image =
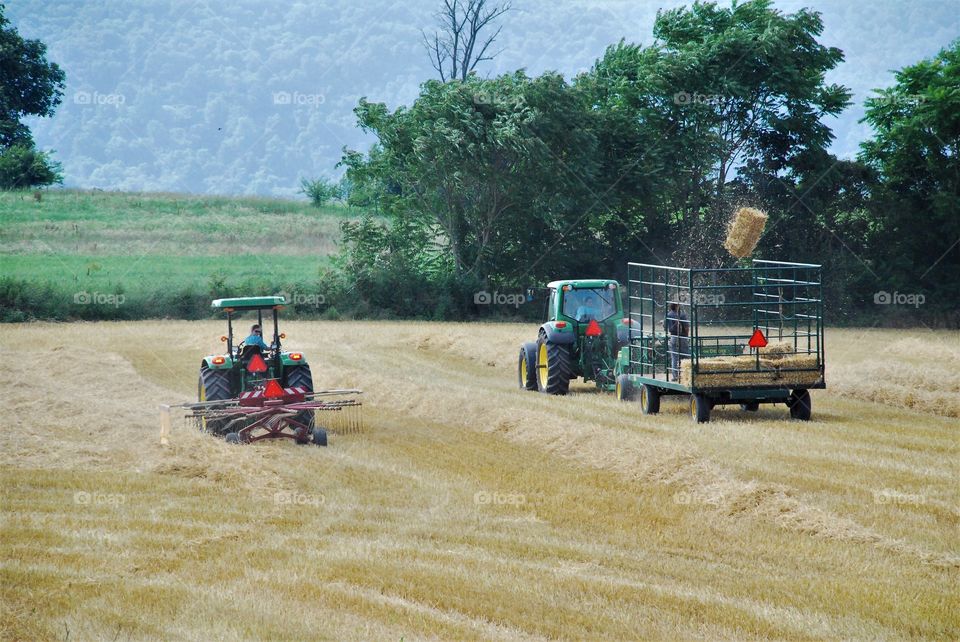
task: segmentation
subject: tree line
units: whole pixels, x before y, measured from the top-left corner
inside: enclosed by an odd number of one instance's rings
[[[844,61],[842,50],[819,43],[824,23],[815,11],[780,12],[767,0],[756,0],[727,6],[706,2],[658,13],[650,46],[616,42],[585,72],[568,81],[554,72],[531,77],[522,71],[487,79],[463,71],[471,60],[461,60],[456,74],[425,82],[414,104],[393,110],[362,98],[355,110],[359,126],[378,140],[367,152],[345,149],[342,161],[350,187],[348,201],[371,211],[363,220],[343,224],[344,248],[327,282],[337,282],[341,310],[353,308],[357,313],[440,318],[471,318],[491,311],[474,303],[473,293],[483,290],[527,291],[552,278],[600,275],[623,277],[627,260],[712,268],[732,264],[722,248],[728,218],[739,205],[761,207],[771,216],[757,256],[824,264],[828,322],[958,323],[960,212],[958,152],[960,137],[960,39],[932,58],[896,72],[896,84],[866,100],[866,120],[875,132],[855,160],[838,159],[827,151],[834,136],[825,121],[851,105],[849,89],[826,81],[826,74]],[[883,305],[883,292],[924,294],[924,307]],[[443,59],[443,38],[425,39]]]

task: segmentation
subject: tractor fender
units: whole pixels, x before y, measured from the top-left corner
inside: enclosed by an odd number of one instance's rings
[[[614,370],[616,376],[629,373],[629,346],[624,346],[619,349]]]
[[[304,365],[308,365],[308,362],[305,356],[300,353],[302,357],[298,360],[294,360],[290,357],[291,353],[289,352],[281,352],[281,362],[283,367],[287,367]]]
[[[577,335],[573,328],[568,324],[566,328],[562,329],[556,327],[553,322],[544,323],[540,328],[540,334],[545,336],[547,343],[559,345],[569,345],[575,343]]]
[[[208,355],[203,358],[202,366],[212,370],[230,370],[233,366],[233,358],[228,355]],[[215,357],[221,357],[224,359],[223,363],[214,363]]]

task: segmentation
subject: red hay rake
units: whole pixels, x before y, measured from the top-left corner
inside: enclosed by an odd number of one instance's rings
[[[327,432],[338,434],[354,433],[363,431],[362,403],[355,397],[363,392],[356,389],[344,389],[309,391],[302,387],[283,388],[277,380],[271,379],[255,389],[243,393],[234,399],[161,406],[161,444],[167,444],[171,426],[171,408],[185,409],[184,419],[204,430],[223,435],[228,443],[250,443],[263,440],[288,438],[300,443],[312,442],[319,446],[327,446]]]

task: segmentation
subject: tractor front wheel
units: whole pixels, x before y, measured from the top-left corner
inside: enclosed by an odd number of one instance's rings
[[[810,420],[812,412],[812,402],[809,390],[803,389],[793,391],[787,403],[790,410],[791,418],[804,421]]]
[[[626,374],[620,374],[616,380],[616,395],[617,399],[623,402],[633,401],[636,397],[636,391],[629,378]]]
[[[208,368],[205,363],[201,368],[198,383],[198,400],[202,402],[228,400],[232,398],[230,388],[230,372],[226,370],[215,370]],[[201,418],[201,428],[206,432],[221,434],[226,424],[226,420],[218,419],[211,419]]]
[[[573,375],[571,360],[568,347],[547,342],[545,337],[541,336],[537,343],[536,378],[539,391],[546,394],[559,395],[567,394],[569,387],[569,381]]]
[[[660,390],[647,384],[643,384],[641,388],[640,395],[641,407],[643,414],[653,415],[659,413],[660,407]]]
[[[538,389],[537,380],[537,344],[530,342],[522,345],[520,349],[518,364],[518,380],[519,388],[534,392]]]

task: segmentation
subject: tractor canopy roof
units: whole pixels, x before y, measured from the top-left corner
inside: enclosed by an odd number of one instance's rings
[[[619,287],[619,283],[615,280],[611,279],[569,279],[567,280],[559,280],[548,283],[547,287],[553,289],[559,289],[568,285],[575,289],[584,288],[604,288],[612,286]]]
[[[281,306],[286,304],[284,296],[261,296],[259,297],[245,297],[218,299],[212,302],[211,307],[226,310],[248,310],[271,309],[277,306]]]

